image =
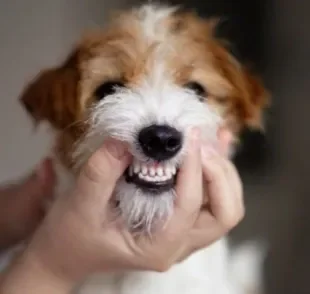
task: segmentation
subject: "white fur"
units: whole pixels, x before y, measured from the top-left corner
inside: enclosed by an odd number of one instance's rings
[[[103,275],[94,275],[87,283],[83,284],[77,293],[82,294],[166,294],[203,294],[207,293],[228,294],[237,294],[242,293],[233,288],[227,268],[228,256],[227,248],[225,239],[222,239],[209,247],[209,248],[194,254],[185,261],[172,267],[169,271],[164,273],[144,272],[133,272],[112,276],[108,276],[109,283],[107,288],[106,280]]]
[[[200,102],[197,96],[191,92],[172,84],[167,76],[155,74],[134,89],[119,89],[116,93],[105,98],[92,109],[89,122],[90,128],[87,134],[77,145],[74,157],[78,167],[82,165],[87,159],[104,141],[108,136],[127,142],[134,157],[141,161],[152,161],[144,156],[137,143],[137,134],[143,128],[155,123],[161,124],[165,123],[176,128],[186,136],[189,129],[195,126],[200,127],[204,139],[216,146],[216,131],[222,119],[207,104]],[[222,294],[233,294],[246,293],[232,279],[233,275],[229,273],[230,263],[225,237],[208,248],[196,253],[183,262],[176,265],[166,273],[142,272],[130,272],[118,275],[95,275],[82,285],[77,293],[84,294],[97,294],[101,293],[116,294],[204,294],[208,292]],[[138,223],[149,233],[153,222],[159,219],[164,221],[173,211],[174,190],[155,197],[145,194],[132,184],[127,183],[122,178],[115,189],[116,198],[120,201],[121,217],[126,221],[128,226],[132,227]],[[186,143],[180,153],[168,162],[177,165],[181,163],[186,151]],[[244,267],[246,261],[244,259],[241,267]]]
[[[267,256],[268,248],[266,243],[258,240],[256,241],[248,241],[234,249],[235,250],[230,250],[230,266],[229,270],[232,274],[233,279],[234,283],[243,289],[247,289],[251,293],[265,293],[264,285],[264,281],[263,272],[265,257]]]
[[[170,52],[162,51],[160,45],[156,50],[152,58],[156,61],[142,81],[130,89],[118,89],[115,94],[106,97],[91,109],[88,123],[90,127],[86,135],[77,144],[73,157],[78,169],[104,141],[108,137],[112,137],[127,143],[135,159],[144,162],[153,161],[144,155],[137,142],[137,136],[140,130],[152,124],[166,124],[173,127],[182,132],[185,138],[185,143],[179,154],[167,162],[176,167],[181,163],[186,153],[187,134],[191,127],[200,127],[204,139],[216,148],[217,144],[216,134],[221,121],[221,115],[205,103],[200,102],[196,94],[174,84],[171,79],[172,74],[165,65],[165,54]],[[234,265],[231,264],[225,237],[207,248],[196,253],[183,262],[175,266],[165,273],[143,272],[128,272],[118,275],[95,275],[82,285],[78,292],[82,294],[159,294],[203,294],[207,293],[228,294],[244,293],[244,280],[239,284],[232,280],[231,266],[236,271],[240,269],[253,272],[250,267],[253,260],[247,249],[243,258],[242,251],[234,261]],[[120,201],[120,214],[130,228],[134,228],[137,224],[150,234],[153,223],[159,220],[164,222],[173,213],[174,191],[169,191],[155,197],[146,194],[133,185],[121,178],[115,190],[115,197]],[[159,21],[175,10],[165,7],[161,9],[151,5],[141,9],[140,13],[142,26],[146,38],[155,40],[164,38],[164,30],[160,30]],[[245,260],[250,261],[247,268]]]
[[[137,12],[143,28],[143,32],[145,36],[150,42],[159,41],[163,40],[165,38],[167,30],[162,25],[162,20],[168,17],[178,9],[176,7],[166,6],[159,7],[155,5],[149,4],[150,5],[145,5],[138,9]]]
[[[191,127],[200,127],[204,139],[217,148],[216,134],[222,117],[205,103],[200,102],[198,98],[194,93],[175,85],[170,78],[172,74],[165,65],[165,57],[170,49],[167,45],[163,52],[160,46],[155,49],[153,60],[153,65],[141,82],[130,89],[118,89],[115,94],[106,97],[91,110],[88,123],[90,127],[86,135],[77,145],[73,158],[79,168],[104,141],[108,137],[113,137],[128,144],[135,159],[146,163],[152,160],[144,155],[137,142],[137,135],[141,129],[153,124],[167,124],[182,132],[185,138],[185,144],[177,156],[168,161],[170,165],[179,166],[186,152],[187,133]],[[235,266],[231,264],[226,238],[218,241],[211,246],[194,254],[186,260],[175,266],[165,273],[143,272],[128,272],[118,275],[95,275],[80,287],[78,293],[83,294],[185,294],[203,294],[207,293],[228,294],[238,294],[245,293],[244,283],[239,284],[234,280],[230,269],[239,270],[239,256],[242,260],[241,270],[253,272],[251,268],[254,258],[248,255],[243,258],[242,251],[234,261]],[[130,229],[137,224],[149,233],[154,222],[159,220],[164,221],[173,213],[174,191],[168,191],[155,198],[144,193],[135,186],[121,179],[115,190],[115,197],[120,201],[120,213]],[[148,5],[143,7],[138,11],[145,36],[151,42],[163,40],[165,36],[165,29],[160,25],[160,21],[174,11],[174,9],[157,7],[153,5]],[[246,259],[250,260],[246,268]],[[165,43],[169,42],[168,38]]]
[[[101,145],[106,137],[112,137],[125,142],[129,145],[131,152],[136,159],[143,162],[153,161],[146,157],[140,149],[137,138],[140,131],[145,127],[155,124],[165,124],[173,127],[182,132],[185,138],[185,145],[179,154],[166,163],[177,167],[181,162],[186,150],[186,138],[189,129],[193,127],[201,128],[203,138],[211,144],[216,144],[216,135],[220,120],[220,116],[205,103],[200,102],[198,98],[194,93],[172,84],[166,74],[157,75],[157,67],[155,73],[148,79],[142,82],[140,86],[133,89],[120,89],[114,94],[106,97],[92,109],[89,122],[90,127],[85,137],[77,145],[74,160],[78,168]],[[129,184],[122,178],[116,188],[116,199],[120,201],[121,215],[130,228],[138,223],[147,230],[151,229],[154,219],[162,220],[172,214],[174,191],[167,192],[160,196],[144,195],[134,184]]]
[[[160,47],[157,52],[155,65],[140,83],[131,89],[118,89],[115,94],[108,96],[91,109],[88,123],[90,127],[86,135],[77,144],[73,156],[78,170],[86,161],[89,157],[104,141],[108,137],[113,137],[127,143],[133,156],[140,161],[147,162],[152,160],[144,155],[137,143],[137,135],[142,128],[154,124],[167,124],[181,131],[185,138],[185,143],[180,153],[168,162],[177,167],[182,161],[186,152],[187,135],[190,128],[199,127],[205,140],[216,147],[216,133],[221,121],[220,115],[210,108],[206,103],[202,103],[194,93],[175,85],[170,78],[171,74],[165,66],[165,52],[161,52]],[[239,259],[235,261],[236,267],[231,265],[226,239],[223,238],[207,248],[199,251],[181,263],[174,266],[166,273],[144,272],[125,272],[121,274],[111,275],[97,274],[91,277],[80,286],[76,293],[83,294],[202,294],[208,293],[225,294],[237,294],[246,293],[234,279],[230,268],[239,271]],[[130,229],[138,223],[145,231],[150,233],[153,223],[159,220],[164,222],[173,213],[174,191],[169,191],[155,198],[142,192],[135,186],[121,179],[115,190],[115,196],[120,202],[120,214]],[[159,8],[152,6],[144,6],[140,11],[141,23],[147,38],[152,39],[161,38],[158,28],[158,21],[171,13],[175,9]],[[74,184],[71,174],[57,163],[57,175],[62,180],[59,184],[59,191],[60,195]],[[241,251],[238,255],[242,260],[240,270],[252,272],[251,263],[247,265]],[[246,260],[253,260],[246,249]]]

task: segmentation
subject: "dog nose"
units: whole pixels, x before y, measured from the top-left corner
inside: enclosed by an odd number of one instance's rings
[[[182,135],[179,131],[172,127],[165,125],[151,125],[141,130],[138,137],[139,143],[145,155],[153,159],[160,161],[169,159],[176,155],[180,150],[182,146]]]

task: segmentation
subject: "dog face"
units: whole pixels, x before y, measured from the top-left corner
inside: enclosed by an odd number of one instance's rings
[[[46,120],[57,130],[56,151],[64,164],[71,169],[80,167],[107,137],[112,137],[127,143],[133,156],[133,161],[116,187],[115,195],[121,215],[130,229],[141,228],[148,231],[152,229],[153,224],[166,219],[173,209],[174,187],[179,166],[186,151],[187,135],[191,127],[199,127],[205,140],[215,146],[218,127],[225,124],[236,137],[244,126],[258,128],[262,125],[261,118],[262,110],[267,104],[267,94],[259,80],[251,74],[231,56],[222,44],[213,36],[216,22],[203,20],[190,13],[180,12],[172,8],[158,7],[147,5],[121,14],[115,18],[105,30],[88,35],[84,38],[61,66],[43,72],[24,90],[21,100],[36,122]]]

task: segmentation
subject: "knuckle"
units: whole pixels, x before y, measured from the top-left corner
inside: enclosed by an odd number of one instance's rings
[[[236,212],[232,213],[231,213],[227,215],[223,216],[220,222],[222,226],[225,230],[230,230],[232,229],[242,221],[245,215],[245,213],[244,209],[242,209]]]
[[[92,157],[87,163],[83,169],[84,176],[89,180],[96,183],[106,180],[108,176],[106,172],[105,174],[103,167],[101,167],[96,159],[96,157]]]
[[[166,254],[161,254],[161,256],[156,255],[158,256],[157,257],[153,256],[152,260],[150,260],[149,264],[150,270],[161,273],[167,272],[172,266],[173,264],[173,260]]]
[[[160,273],[164,273],[166,272],[170,269],[172,265],[170,263],[163,261],[164,262],[157,263],[155,267],[155,271]]]

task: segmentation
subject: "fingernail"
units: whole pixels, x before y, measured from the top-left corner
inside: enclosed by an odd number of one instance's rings
[[[127,149],[126,147],[123,143],[113,139],[110,139],[105,142],[105,146],[107,150],[111,155],[117,159],[121,159],[127,155]]]

